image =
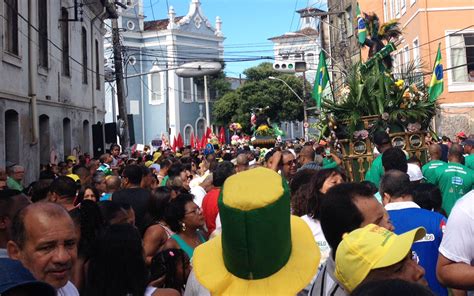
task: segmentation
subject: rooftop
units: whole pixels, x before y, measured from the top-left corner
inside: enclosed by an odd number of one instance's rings
[[[145,21],[144,24],[144,31],[153,31],[166,30],[169,23],[169,19],[167,18],[165,19],[156,20],[150,21]],[[180,17],[175,17],[175,23],[177,23],[185,16],[178,16]]]
[[[318,31],[312,28],[308,28],[308,27],[301,30],[295,32],[291,32],[291,34],[286,33],[282,35],[274,37],[269,38],[268,40],[284,39],[293,38],[305,38],[304,34],[305,35],[311,37],[316,37],[319,35]]]

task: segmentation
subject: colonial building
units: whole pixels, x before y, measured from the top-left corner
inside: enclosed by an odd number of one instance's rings
[[[63,161],[66,156],[76,153],[92,152],[92,124],[103,120],[105,112],[104,103],[103,62],[103,19],[115,15],[115,7],[104,6],[104,1],[84,0],[82,6],[71,0],[21,0],[4,0],[0,6],[0,13],[3,19],[0,26],[3,41],[0,45],[0,144],[0,167],[4,167],[7,162],[22,164],[26,169],[25,181],[29,182],[36,179],[39,174],[40,164]]]
[[[279,36],[269,38],[274,44],[274,49],[275,63],[286,62],[284,61],[306,62],[306,71],[296,74],[301,75],[312,84],[314,82],[319,60],[319,55],[321,48],[321,40],[319,32],[320,18],[314,17],[307,13],[321,12],[313,7],[306,9],[302,9],[297,11],[300,15],[299,31],[285,33]],[[304,129],[303,122],[283,122],[280,127],[286,134],[287,138],[304,138]],[[310,94],[306,94],[306,99],[311,101]]]
[[[396,43],[397,51],[393,53],[395,73],[413,61],[418,67],[421,73],[429,73],[425,77],[425,83],[429,84],[439,44],[441,48],[442,64],[447,71],[444,72],[444,91],[438,99],[441,109],[435,121],[435,128],[438,133],[452,137],[458,132],[463,131],[467,134],[474,134],[474,29],[473,25],[474,7],[472,0],[454,0],[450,1],[434,0],[427,1],[407,0],[385,0],[381,1],[367,0],[359,0],[360,8],[366,12],[376,12],[381,20],[386,21],[398,19],[404,34]]]
[[[189,143],[191,132],[200,137],[204,134],[206,127],[206,111],[204,97],[204,83],[202,78],[181,78],[176,75],[176,71],[183,63],[198,61],[221,61],[223,57],[223,44],[224,38],[221,29],[222,22],[218,16],[214,27],[202,12],[200,0],[192,0],[187,15],[177,17],[173,7],[169,8],[168,17],[164,19],[145,21],[143,13],[143,1],[132,1],[128,8],[119,12],[119,25],[122,29],[122,46],[124,54],[125,91],[127,112],[132,115],[133,132],[136,143],[149,143],[156,139],[160,139],[162,134],[169,134],[171,138],[179,133],[183,136],[185,144]],[[106,121],[112,122],[118,114],[114,97],[115,83],[105,83],[108,90],[106,97],[107,108]],[[105,41],[106,58],[110,57],[112,45],[109,39]],[[211,110],[212,102],[215,98],[215,92],[210,92]]]

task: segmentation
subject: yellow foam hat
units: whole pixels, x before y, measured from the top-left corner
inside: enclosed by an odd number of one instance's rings
[[[80,181],[80,177],[76,174],[71,174],[73,173],[66,175],[68,177],[72,179],[76,182]]]
[[[198,281],[210,291],[211,295],[295,295],[309,284],[316,272],[320,259],[320,251],[308,226],[301,218],[290,215],[289,192],[287,183],[274,171],[264,168],[256,168],[232,176],[227,179],[221,191],[218,203],[223,233],[196,248],[193,257],[194,272]]]
[[[414,242],[424,237],[426,233],[425,229],[420,227],[405,233],[398,235],[384,228],[373,224],[370,224],[362,228],[357,229],[349,233],[344,234],[343,239],[339,245],[336,252],[336,261],[335,276],[348,292],[352,292],[367,276],[372,269],[387,267],[395,264],[403,260],[409,253]]]

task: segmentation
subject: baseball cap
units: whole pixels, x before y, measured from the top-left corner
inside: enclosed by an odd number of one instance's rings
[[[390,138],[388,134],[384,131],[377,131],[376,133],[375,131],[373,138],[373,142],[377,145],[381,145],[385,144],[390,143]]]
[[[56,296],[56,290],[50,285],[46,283],[42,282],[36,280],[30,272],[22,265],[20,261],[14,260],[7,258],[0,258],[0,294],[12,291],[12,289],[23,287],[24,288],[28,288],[32,291],[30,295],[35,295]]]
[[[461,138],[466,139],[467,137],[465,133],[461,131],[462,132],[457,133],[456,136],[457,137]]]
[[[403,260],[410,251],[413,243],[425,236],[426,232],[424,228],[420,227],[405,233],[398,235],[382,227],[373,224],[369,224],[362,228],[357,229],[349,233],[344,234],[343,238],[336,251],[336,262],[335,275],[339,282],[344,286],[347,291],[351,292],[365,279],[372,269],[383,268],[393,265]]]
[[[413,163],[408,163],[408,168],[407,173],[409,176],[410,181],[418,181],[423,179],[424,177],[421,170],[419,166]]]
[[[469,138],[465,140],[461,143],[463,146],[469,145],[470,146],[474,146],[474,139]]]

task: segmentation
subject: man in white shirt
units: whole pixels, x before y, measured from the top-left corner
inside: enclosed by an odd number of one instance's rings
[[[57,291],[58,295],[67,295],[78,296],[79,294],[76,288],[70,281],[73,266],[77,258],[77,244],[78,238],[73,221],[66,210],[62,206],[52,203],[47,202],[32,204],[22,209],[15,217],[13,221],[11,239],[7,244],[8,253],[10,258],[20,261],[33,275],[36,279],[47,283],[54,287]]]
[[[452,210],[447,223],[443,239],[440,247],[437,268],[437,276],[441,283],[451,288],[467,290],[474,290],[474,210],[474,190],[472,190],[460,199],[459,199]],[[469,295],[474,295],[471,291]]]

